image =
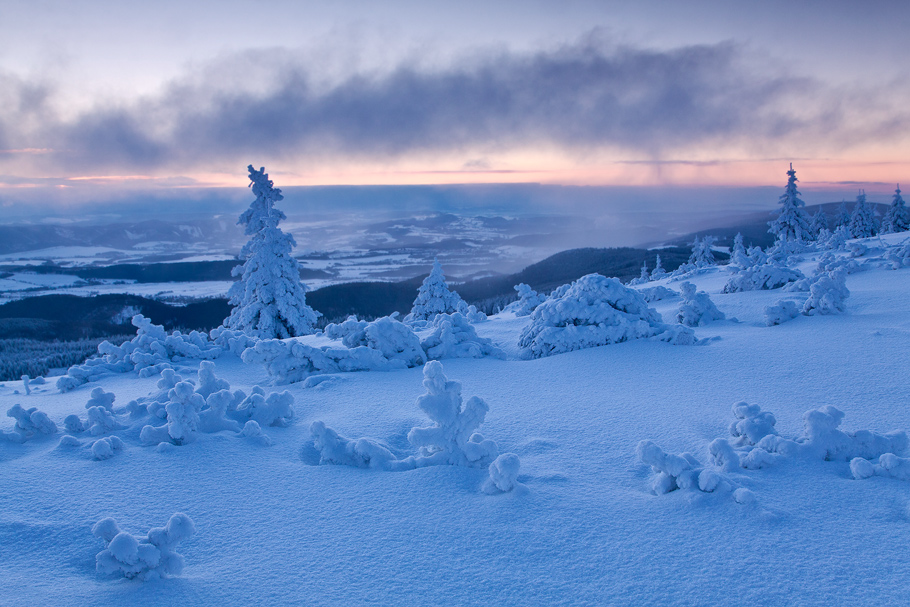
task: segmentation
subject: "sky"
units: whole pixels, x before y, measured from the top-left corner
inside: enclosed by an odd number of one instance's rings
[[[782,188],[792,161],[809,202],[855,196],[859,187],[885,202],[898,181],[910,179],[910,9],[906,1],[623,1],[372,2],[236,1],[81,2],[0,0],[0,155],[0,207],[30,212],[43,203],[86,205],[98,200],[203,199],[214,188],[243,188],[248,163],[266,167],[278,186],[319,186],[516,183],[613,188]],[[744,195],[743,208],[760,203]]]

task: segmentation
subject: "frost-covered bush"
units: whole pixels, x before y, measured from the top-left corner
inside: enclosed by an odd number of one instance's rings
[[[780,288],[789,283],[804,278],[803,274],[798,270],[780,265],[769,263],[752,266],[730,277],[723,289],[723,293],[733,293],[757,290],[771,290]]]
[[[888,265],[889,269],[897,270],[906,267],[910,267],[910,244],[905,244],[903,245],[889,248],[884,254],[884,258]]]
[[[10,432],[0,430],[0,438],[9,442],[22,443],[37,435],[50,435],[58,432],[57,426],[45,413],[40,411],[35,407],[24,409],[20,404],[15,404],[6,412],[7,416],[15,420],[14,429]]]
[[[418,466],[449,464],[468,466],[487,466],[497,455],[498,448],[495,442],[486,439],[475,431],[483,422],[488,409],[486,402],[475,396],[462,403],[460,382],[448,381],[444,373],[442,364],[437,361],[431,361],[425,365],[423,385],[428,391],[417,399],[417,406],[434,422],[433,426],[412,428],[408,435],[408,440],[421,453],[414,459]]]
[[[906,458],[900,457],[892,453],[885,453],[880,456],[877,462],[872,462],[863,458],[854,458],[850,463],[850,467],[854,478],[858,480],[868,478],[875,475],[899,479],[900,480],[910,480],[910,458]]]
[[[845,299],[849,297],[849,291],[846,286],[846,271],[842,269],[837,269],[818,276],[810,288],[809,296],[802,309],[802,313],[806,315],[814,315],[819,314],[824,315],[845,313],[846,309]]]
[[[91,434],[96,436],[124,428],[124,426],[118,422],[112,412],[100,406],[96,406],[87,408],[88,420],[84,427]]]
[[[666,287],[658,285],[653,287],[638,289],[638,291],[642,296],[646,302],[650,303],[678,297],[679,293]]]
[[[407,368],[407,362],[398,358],[390,360],[384,357],[381,351],[364,346],[352,348],[315,347],[293,341],[263,340],[243,352],[242,360],[248,364],[264,364],[270,376],[274,377],[276,385],[302,381],[311,375],[361,371],[384,371]]]
[[[519,317],[531,315],[535,308],[546,300],[546,296],[535,291],[528,285],[523,283],[514,286],[514,290],[518,293],[519,299],[507,306],[504,311],[512,313]]]
[[[510,453],[505,453],[497,457],[489,466],[488,470],[489,478],[487,482],[484,486],[484,491],[488,493],[500,493],[509,492],[524,486],[517,481],[520,469],[520,460],[517,455]]]
[[[777,434],[775,429],[776,419],[772,413],[761,411],[760,406],[743,402],[738,402],[733,405],[732,410],[737,421],[732,422],[729,428],[730,434],[737,439],[735,443],[739,445],[754,445],[767,435]]]
[[[735,267],[739,269],[745,269],[753,265],[753,261],[746,252],[743,241],[743,237],[741,233],[737,233],[735,237],[730,257],[729,266]]]
[[[256,338],[284,338],[312,334],[319,314],[306,304],[306,287],[301,284],[299,263],[292,253],[296,243],[292,235],[284,233],[277,225],[287,217],[273,205],[283,199],[280,189],[274,187],[263,167],[257,171],[251,164],[248,168],[251,186],[256,198],[238,220],[238,224],[243,225],[245,234],[251,237],[240,253],[245,264],[234,268],[231,275],[240,277],[229,289],[229,303],[234,307],[223,325],[229,329],[238,330]]]
[[[274,392],[266,397],[261,389],[257,391],[254,387],[253,393],[238,405],[233,415],[244,423],[248,420],[256,421],[261,427],[276,426],[285,427],[291,425],[294,415],[293,407],[294,397],[289,391]]]
[[[193,521],[184,513],[175,513],[163,528],[151,528],[145,538],[138,538],[120,530],[113,518],[104,518],[93,526],[92,533],[104,542],[106,548],[96,555],[96,570],[104,574],[121,574],[127,578],[136,578],[147,580],[177,575],[181,573],[185,564],[184,557],[175,551],[178,543],[190,537],[195,531]]]
[[[445,278],[441,265],[435,258],[431,272],[418,289],[418,294],[413,303],[411,311],[405,318],[406,322],[426,320],[431,320],[438,314],[450,314],[459,311],[462,306],[466,305],[458,294],[450,290]]]
[[[652,481],[652,489],[657,495],[665,494],[677,489],[684,489],[699,490],[703,492],[713,492],[722,486],[729,488],[729,483],[716,473],[709,469],[702,467],[696,458],[688,453],[677,455],[667,454],[651,441],[640,441],[637,447],[637,454],[641,462],[650,466],[656,475]]]
[[[168,393],[169,400],[165,407],[167,414],[167,422],[165,426],[156,427],[149,425],[143,427],[140,433],[140,439],[142,443],[147,445],[171,442],[179,446],[194,441],[199,421],[199,413],[205,404],[205,399],[200,395],[195,393],[193,384],[189,382],[179,382]]]
[[[655,266],[650,275],[651,280],[654,281],[659,280],[668,276],[668,274],[664,268],[662,267],[660,255],[656,255]]]
[[[384,317],[372,322],[361,321],[351,318],[339,324],[330,324],[325,327],[325,335],[332,339],[340,339],[346,348],[366,347],[379,351],[387,360],[401,360],[409,368],[424,364],[427,360],[418,337],[410,327],[392,317]]]
[[[489,339],[479,337],[470,322],[461,314],[457,312],[452,314],[439,314],[433,319],[432,324],[433,331],[422,340],[420,344],[426,354],[427,359],[437,360],[447,358],[480,358],[487,356],[505,358],[505,354]]]
[[[105,460],[114,456],[116,452],[122,451],[124,447],[123,441],[118,436],[112,436],[99,439],[92,444],[91,451],[94,459],[99,460]]]
[[[63,393],[86,383],[108,375],[133,371],[139,372],[140,376],[147,377],[161,372],[170,367],[170,362],[187,359],[215,359],[222,353],[222,349],[209,340],[206,334],[196,331],[186,334],[176,331],[168,335],[162,326],[156,325],[140,314],[133,317],[132,324],[137,327],[137,336],[117,347],[106,341],[98,345],[99,356],[83,363],[69,368],[66,374],[57,380],[57,388]]]
[[[110,412],[113,412],[113,403],[116,397],[114,393],[105,392],[102,387],[95,387],[92,391],[90,397],[85,406],[86,409],[97,406],[99,406]]]
[[[311,423],[310,431],[315,447],[320,453],[320,463],[342,465],[364,468],[372,468],[387,469],[396,458],[389,449],[375,440],[367,438],[362,438],[354,440],[343,437],[320,421]]]
[[[256,344],[257,338],[247,334],[240,330],[236,330],[221,326],[212,330],[209,334],[213,343],[224,351],[240,356],[245,349]]]
[[[644,338],[654,338],[679,344],[690,344],[696,342],[691,329],[683,327],[673,329],[662,322],[659,314],[649,306],[640,293],[623,285],[616,278],[607,278],[597,274],[590,274],[570,284],[557,288],[550,297],[533,312],[530,323],[521,334],[519,344],[526,358],[537,358],[570,351]]]
[[[796,302],[788,300],[780,300],[775,305],[764,307],[764,315],[765,323],[768,327],[782,324],[800,315],[801,309]]]
[[[720,312],[705,291],[696,291],[696,286],[689,282],[684,282],[679,286],[683,300],[680,304],[677,314],[677,322],[690,327],[702,326],[716,320],[723,320],[727,317]]]
[[[241,432],[241,425],[233,419],[229,419],[225,416],[229,410],[236,410],[238,403],[238,394],[233,393],[226,388],[209,395],[206,401],[206,407],[199,412],[199,419],[197,427],[200,432],[211,433],[228,430],[227,431]],[[244,395],[239,390],[239,395]]]

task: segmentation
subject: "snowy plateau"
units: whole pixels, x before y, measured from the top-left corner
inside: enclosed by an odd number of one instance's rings
[[[0,605],[907,605],[910,589],[910,474],[905,430],[910,429],[906,364],[910,345],[910,271],[904,233],[850,242],[845,249],[790,256],[788,287],[767,290],[731,266],[712,266],[638,285],[642,298],[608,281],[599,286],[636,304],[641,324],[628,341],[584,349],[560,348],[531,356],[518,343],[554,328],[532,325],[571,311],[553,298],[529,315],[508,310],[468,326],[458,313],[420,327],[391,354],[413,352],[412,362],[367,372],[314,372],[307,367],[282,384],[237,336],[169,336],[156,341],[148,324],[140,328],[171,364],[89,375],[59,390],[53,380],[9,381],[0,387],[0,411],[11,411],[0,427]],[[287,351],[332,353],[350,347],[325,333],[279,341]],[[422,346],[456,338],[466,354],[424,364]],[[355,345],[370,332],[355,323],[334,332]],[[556,294],[588,293],[579,283]],[[122,361],[124,350],[111,348],[107,355]]]

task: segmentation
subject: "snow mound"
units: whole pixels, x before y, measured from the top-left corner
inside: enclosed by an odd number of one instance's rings
[[[800,315],[800,307],[796,302],[788,300],[780,300],[775,305],[764,307],[764,315],[765,323],[768,327],[782,324]]]
[[[730,277],[723,289],[723,293],[733,293],[757,290],[771,290],[783,287],[787,284],[806,277],[799,270],[771,263],[766,263],[744,269]]]
[[[351,318],[339,324],[330,324],[325,327],[325,335],[332,339],[340,339],[347,348],[365,347],[378,351],[388,360],[400,360],[409,368],[424,364],[426,360],[426,356],[421,346],[420,340],[410,327],[392,317],[384,317],[372,322],[361,321]]]
[[[683,300],[680,304],[677,315],[677,322],[690,327],[702,326],[716,320],[725,320],[725,315],[719,311],[705,291],[696,291],[696,286],[689,282],[683,282],[680,286],[680,290]]]
[[[150,376],[170,367],[170,362],[187,359],[210,359],[218,357],[222,352],[221,348],[209,340],[207,334],[196,331],[184,335],[178,330],[169,335],[162,326],[152,324],[151,320],[140,314],[133,316],[132,323],[137,329],[137,336],[130,341],[116,347],[107,340],[98,345],[99,356],[69,368],[66,375],[60,377],[56,384],[59,391],[66,392],[86,383],[108,375],[136,371],[142,376]]]
[[[9,432],[0,430],[0,439],[16,443],[22,443],[38,435],[50,435],[58,432],[57,426],[45,413],[40,411],[35,407],[24,409],[20,404],[15,404],[7,411],[6,415],[16,420],[13,430]]]
[[[264,446],[271,446],[273,443],[269,436],[264,433],[260,425],[254,420],[248,420],[240,432],[240,436],[246,438],[250,439]]]
[[[503,311],[513,313],[516,317],[528,316],[542,303],[546,301],[547,297],[535,291],[528,285],[523,283],[514,286],[514,290],[518,293],[519,299],[509,304]]]
[[[729,483],[714,471],[703,467],[691,454],[685,453],[678,455],[667,454],[652,441],[644,440],[639,443],[636,450],[639,460],[643,463],[651,467],[656,476],[652,479],[652,490],[659,495],[668,493],[677,489],[696,490],[709,493],[723,487],[729,488]]]
[[[649,307],[640,293],[623,285],[615,278],[607,278],[598,274],[589,274],[570,284],[558,288],[531,314],[531,322],[523,331],[518,342],[525,358],[537,358],[565,352],[637,339],[654,337],[679,344],[694,343],[695,339],[690,329],[682,327],[673,330],[662,322],[659,314]]]
[[[114,456],[116,452],[122,451],[124,447],[123,441],[119,438],[115,436],[100,438],[91,445],[91,451],[94,459],[99,460],[105,460]]]
[[[517,481],[520,469],[520,459],[515,453],[504,453],[497,457],[489,466],[488,470],[489,478],[483,488],[484,492],[490,494],[509,492],[518,489],[525,489],[524,485]]]
[[[492,340],[479,337],[474,328],[465,316],[457,312],[452,314],[442,314],[436,315],[432,322],[433,331],[419,343],[425,352],[428,359],[435,360],[450,358],[481,358],[485,356],[491,356],[499,358],[506,358],[505,353],[494,345]]]
[[[876,475],[893,478],[901,480],[910,480],[910,458],[899,457],[893,453],[886,453],[879,456],[877,464],[861,457],[853,459],[850,463],[850,469],[855,479],[859,480],[872,477]]]
[[[333,464],[350,466],[362,468],[372,468],[387,469],[392,461],[396,459],[392,452],[377,441],[367,438],[362,438],[354,440],[343,437],[320,421],[311,423],[310,431],[314,444],[320,455],[320,464]]]
[[[809,296],[802,309],[802,313],[806,315],[820,315],[841,314],[846,311],[845,299],[849,297],[849,291],[846,286],[846,270],[839,268],[819,275],[810,288]]]
[[[120,530],[113,518],[104,518],[92,527],[92,534],[103,540],[106,548],[96,555],[96,570],[104,574],[121,574],[127,578],[138,578],[144,580],[156,579],[181,574],[185,564],[183,556],[175,552],[179,542],[192,536],[195,530],[192,520],[183,513],[175,513],[163,528],[151,528],[145,538],[138,538]]]

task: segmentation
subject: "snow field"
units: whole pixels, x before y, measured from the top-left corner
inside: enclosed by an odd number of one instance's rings
[[[294,398],[294,424],[267,429],[274,446],[263,448],[223,430],[162,452],[137,445],[142,417],[134,419],[127,409],[114,415],[129,428],[116,431],[127,447],[107,461],[95,461],[81,450],[56,449],[60,436],[35,436],[24,444],[0,442],[0,578],[10,581],[15,602],[37,604],[247,604],[261,601],[264,591],[272,604],[376,604],[726,604],[734,594],[742,604],[842,605],[845,596],[860,605],[901,605],[910,586],[910,518],[906,481],[878,476],[857,483],[846,459],[785,458],[771,468],[718,470],[736,489],[726,498],[699,490],[651,494],[651,467],[635,460],[638,441],[648,438],[666,454],[690,453],[706,467],[713,465],[710,446],[717,437],[732,440],[729,423],[754,419],[756,414],[733,415],[729,403],[747,402],[773,413],[779,437],[803,436],[803,414],[832,404],[847,413],[842,428],[881,431],[910,428],[903,381],[910,314],[910,272],[874,269],[846,277],[850,294],[845,315],[797,317],[782,326],[766,327],[762,310],[782,298],[779,290],[721,294],[729,274],[719,269],[687,278],[709,294],[719,310],[742,323],[715,323],[694,329],[703,346],[684,348],[640,340],[525,361],[517,360],[517,337],[529,319],[495,317],[474,329],[503,349],[510,359],[448,359],[444,373],[490,405],[481,431],[520,459],[519,481],[529,491],[489,495],[480,489],[492,478],[486,468],[435,465],[393,474],[347,466],[321,466],[309,430],[316,420],[349,436],[381,437],[391,452],[406,452],[408,429],[428,424],[415,402],[422,392],[423,369],[344,375],[343,380],[286,386]],[[193,519],[197,533],[179,544],[187,564],[179,578],[145,584],[96,574],[95,555],[103,545],[90,535],[93,523],[110,516],[132,532],[159,525],[179,511]],[[14,381],[0,391],[0,406],[39,407],[59,427],[67,415],[82,414],[93,386],[117,395],[114,408],[156,392],[158,378],[125,373],[106,377],[68,393],[12,394]],[[264,368],[225,354],[216,361],[215,376],[248,393],[270,379]],[[653,302],[664,322],[675,322],[679,299]],[[195,380],[198,361],[175,361],[178,375]]]

